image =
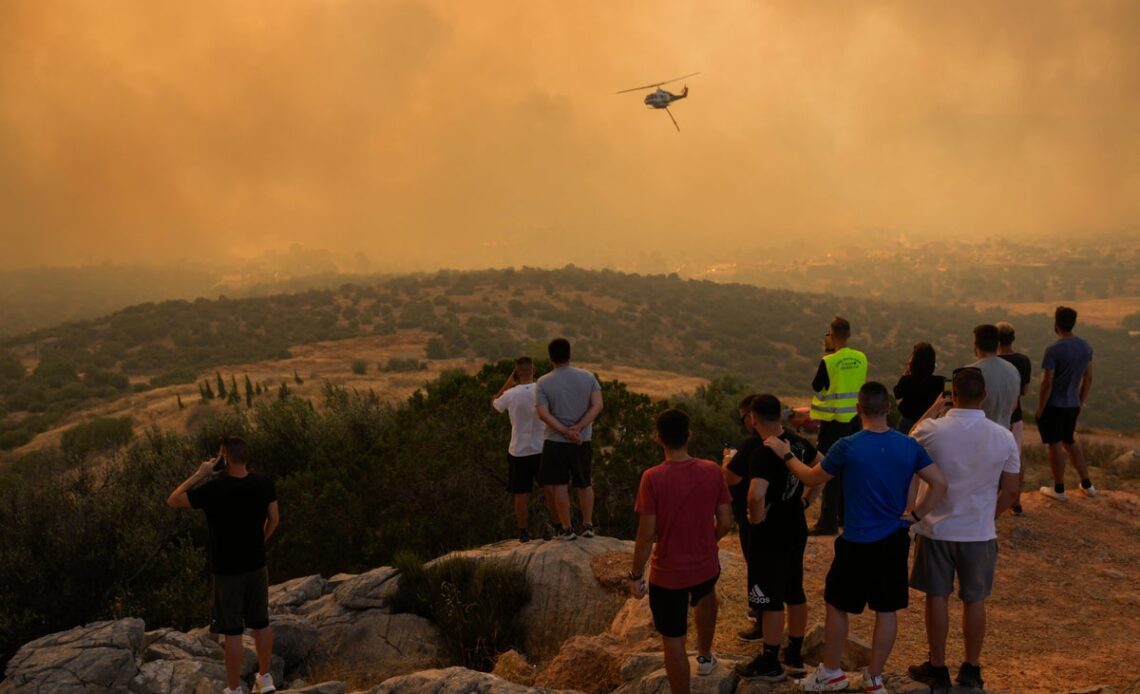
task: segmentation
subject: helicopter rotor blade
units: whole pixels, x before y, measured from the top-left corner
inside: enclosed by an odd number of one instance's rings
[[[671,119],[674,125],[678,132],[680,132],[679,126],[675,118],[667,106],[664,110],[665,110]]]
[[[618,91],[617,94],[654,88],[677,81],[701,74],[702,73],[698,72],[656,83],[647,85]]]

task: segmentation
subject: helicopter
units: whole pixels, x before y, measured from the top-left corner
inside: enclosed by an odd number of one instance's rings
[[[660,88],[660,86],[701,74],[698,72],[665,81],[638,87],[618,91],[617,94],[656,88],[655,90],[644,98],[645,106],[656,109],[664,109],[671,119],[678,132],[680,131],[679,125],[669,109],[669,105],[678,100],[686,98],[688,94],[687,84],[679,95]]]

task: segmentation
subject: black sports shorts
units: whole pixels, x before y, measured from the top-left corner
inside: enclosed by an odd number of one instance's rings
[[[268,585],[267,568],[263,567],[249,572],[233,575],[213,575],[213,607],[210,628],[211,633],[227,635],[241,635],[245,628],[254,629],[261,629],[269,626],[268,607]]]
[[[846,541],[841,534],[835,541],[835,555],[825,581],[824,599],[827,603],[847,613],[860,614],[868,606],[875,612],[893,612],[908,607],[908,563],[910,543],[909,530],[904,528],[877,542],[859,543]]]
[[[544,443],[541,462],[536,480],[541,485],[570,485],[576,488],[586,488],[591,486],[592,448],[589,441],[579,444],[546,440]]]
[[[527,456],[514,456],[508,453],[508,491],[513,494],[522,494],[532,492],[537,479],[542,456],[541,453]]]
[[[685,637],[687,630],[689,605],[695,607],[705,596],[714,591],[720,574],[719,573],[711,579],[688,588],[676,589],[665,588],[649,583],[649,600],[656,630],[664,637],[672,638]]]
[[[749,608],[758,611],[782,611],[786,605],[801,605],[807,603],[803,585],[803,563],[807,540],[806,533],[787,538],[769,539],[766,534],[757,531],[754,527],[751,533],[747,564],[748,596]]]
[[[1076,424],[1081,408],[1071,408],[1047,406],[1037,421],[1038,430],[1043,444],[1058,443],[1057,442],[1073,444]]]

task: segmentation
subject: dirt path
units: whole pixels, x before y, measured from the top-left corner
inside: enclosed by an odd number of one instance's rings
[[[1140,495],[1106,490],[1093,500],[1075,492],[1065,505],[1034,494],[1023,495],[1024,516],[1004,516],[999,522],[1000,550],[995,589],[988,603],[988,632],[982,659],[987,689],[1029,694],[1063,692],[1099,684],[1123,688],[1140,678]],[[721,607],[715,649],[726,654],[754,655],[758,646],[739,642],[734,635],[747,625],[743,561],[726,564],[720,585]],[[887,671],[904,672],[907,665],[925,660],[927,652],[923,620],[923,595],[912,590],[910,608],[900,614],[898,639],[887,664]],[[822,597],[823,579],[833,556],[832,538],[811,538],[805,561],[810,625],[823,620]],[[953,673],[961,659],[960,603],[952,597],[948,653]],[[874,615],[866,613],[851,620],[852,633],[870,641]],[[723,550],[739,555],[739,544],[734,534],[721,541]]]

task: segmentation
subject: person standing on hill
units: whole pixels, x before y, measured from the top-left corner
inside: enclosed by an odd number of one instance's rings
[[[264,694],[276,691],[270,669],[273,638],[268,615],[268,580],[265,544],[280,523],[275,486],[268,477],[247,469],[247,445],[242,438],[230,436],[223,440],[220,456],[226,463],[220,473],[215,472],[215,460],[203,462],[197,471],[170,494],[167,503],[172,508],[195,508],[205,512],[209,531],[209,545],[213,584],[213,607],[210,632],[224,635],[224,660],[227,678],[226,694],[238,694],[242,691],[240,680],[244,652],[242,637],[245,628],[251,628],[257,654],[258,674],[254,682],[253,693]]]
[[[571,522],[568,484],[576,488],[582,519],[582,535],[587,538],[595,536],[592,521],[594,494],[591,483],[592,449],[591,444],[592,424],[604,407],[600,384],[594,374],[570,365],[571,345],[565,338],[556,338],[548,344],[548,355],[554,367],[552,371],[538,379],[536,390],[536,412],[546,426],[544,441],[537,482],[542,485],[551,516],[560,523],[559,539],[577,540]]]
[[[963,610],[965,657],[955,679],[960,686],[983,688],[980,659],[986,624],[985,601],[992,591],[998,550],[995,518],[1013,504],[1019,483],[1020,451],[1011,432],[986,418],[982,406],[987,390],[981,370],[967,367],[953,375],[952,403],[943,401],[933,406],[911,432],[948,479],[949,492],[914,525],[915,549],[910,586],[925,593],[925,618],[929,647],[929,660],[909,668],[911,676],[940,690],[951,687],[946,658],[946,644],[949,625],[948,602],[957,574]],[[926,492],[925,483],[916,489],[920,501]]]
[[[1017,370],[1020,377],[1021,389],[1011,419],[1010,430],[1014,436],[1019,452],[1022,444],[1024,424],[1020,398],[1027,394],[1029,384],[1031,380],[1031,361],[1028,356],[1014,351],[1012,346],[1015,339],[1014,325],[1004,321],[996,324],[998,331],[998,356],[1012,364]],[[1024,479],[1024,469],[1022,466],[1018,485],[1016,498],[1011,507],[1015,515],[1021,515],[1023,511],[1020,503],[1021,485]]]
[[[1060,454],[1063,447],[1081,480],[1081,488],[1090,498],[1096,495],[1080,445],[1075,439],[1076,422],[1091,390],[1093,375],[1092,365],[1093,349],[1087,341],[1073,334],[1078,312],[1070,307],[1060,306],[1056,308],[1054,330],[1059,339],[1046,349],[1042,364],[1042,378],[1036,415],[1041,441],[1048,446],[1049,459],[1054,481],[1054,487],[1041,487],[1040,492],[1051,499],[1067,502],[1064,481],[1064,462]]]
[[[968,366],[980,369],[984,377],[986,389],[986,397],[983,406],[986,417],[1007,429],[1011,427],[1011,418],[1021,391],[1021,378],[1016,367],[1006,360],[997,356],[999,344],[999,332],[997,326],[990,324],[984,324],[974,327],[974,352],[978,360]]]
[[[756,395],[748,395],[740,403],[738,409],[739,419],[747,433],[736,449],[726,447],[722,453],[722,470],[732,498],[732,508],[738,531],[743,558],[747,562],[750,525],[748,521],[748,492],[750,479],[749,462],[753,453],[758,447],[762,447],[762,441],[753,431],[751,404]],[[750,610],[750,616],[756,620],[753,625],[739,632],[737,637],[745,642],[758,641],[762,638],[762,624],[757,614]]]
[[[769,447],[762,445],[752,455],[750,461],[750,486],[748,492],[748,521],[751,527],[747,561],[750,607],[760,615],[764,643],[761,652],[749,663],[738,666],[736,671],[742,678],[771,682],[783,681],[789,672],[799,675],[805,674],[801,650],[807,623],[807,601],[803,585],[803,564],[808,532],[804,511],[821,486],[814,487],[809,495],[805,496],[803,483],[789,472],[783,461]],[[821,456],[810,442],[784,429],[781,423],[782,405],[773,394],[761,394],[753,399],[751,421],[758,438],[776,437],[788,444],[792,455],[809,465],[815,464]],[[790,645],[784,651],[784,665],[780,662],[779,651],[784,635],[785,604],[787,611],[787,631]]]
[[[820,452],[826,453],[835,442],[844,437],[858,432],[860,428],[856,405],[858,391],[867,380],[868,362],[865,353],[846,346],[851,334],[850,322],[837,315],[830,323],[829,332],[825,338],[825,348],[829,342],[834,351],[823,355],[812,383],[814,394],[811,402],[810,417],[820,422],[818,445]],[[809,535],[835,535],[843,521],[843,485],[839,478],[824,487],[819,517]]]
[[[846,522],[844,533],[835,539],[834,559],[825,580],[824,598],[827,605],[824,651],[820,666],[800,684],[805,691],[843,691],[849,682],[839,665],[848,634],[848,614],[861,614],[868,605],[876,614],[870,660],[864,682],[866,692],[885,693],[881,675],[897,634],[897,611],[908,607],[908,580],[909,528],[936,507],[948,488],[945,478],[920,444],[889,427],[887,420],[891,402],[885,385],[870,381],[858,390],[857,400],[862,430],[835,443],[820,464],[809,468],[794,455],[789,444],[774,435],[765,439],[765,445],[784,460],[790,472],[811,487],[841,477],[846,501]],[[906,511],[911,483],[916,473],[931,489],[912,513]]]
[[[529,499],[536,480],[541,459],[544,437],[544,426],[535,409],[536,387],[534,380],[535,367],[531,358],[524,356],[516,359],[513,371],[492,401],[492,407],[499,413],[507,412],[512,426],[511,438],[508,448],[508,490],[513,496],[513,504],[520,542],[525,543],[529,541],[528,520]]]
[[[697,631],[697,669],[700,676],[711,674],[718,664],[711,649],[716,625],[718,605],[715,587],[720,575],[718,540],[728,534],[733,522],[730,495],[721,471],[714,462],[692,458],[687,451],[690,435],[688,414],[671,408],[661,413],[656,420],[657,442],[663,449],[665,460],[642,473],[635,509],[640,516],[631,569],[627,577],[632,595],[639,599],[645,596],[648,584],[643,577],[644,567],[652,552],[648,592],[655,628],[661,634],[670,691],[676,694],[687,694],[690,690],[690,668],[685,646],[689,606],[694,606]]]
[[[946,377],[934,375],[937,364],[935,350],[928,342],[920,342],[914,345],[910,359],[904,372],[894,387],[893,392],[897,402],[900,416],[896,429],[902,433],[907,434],[913,425],[933,403],[943,395]]]

